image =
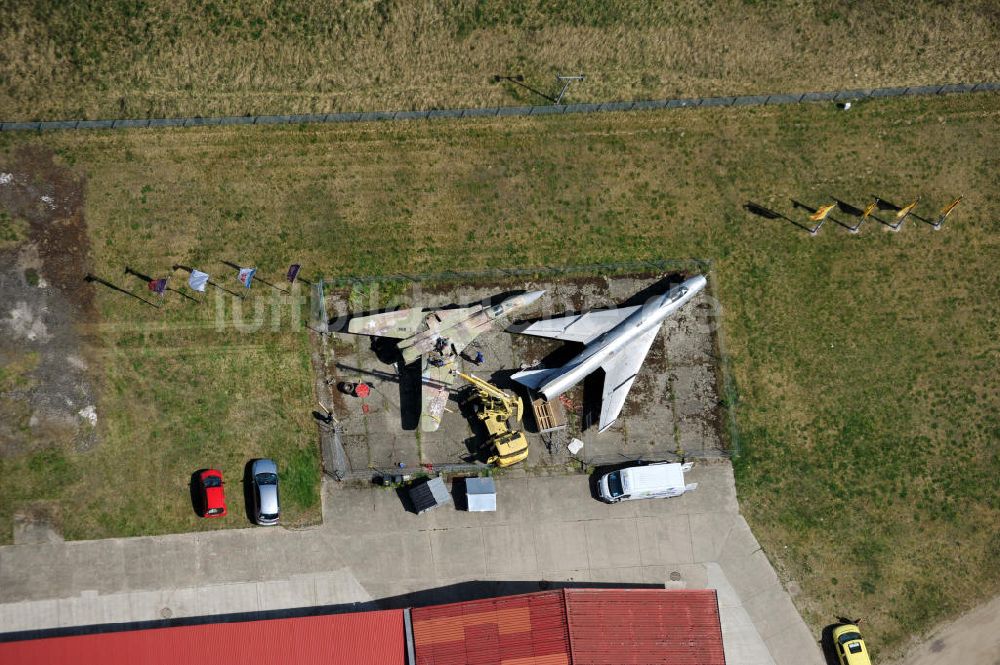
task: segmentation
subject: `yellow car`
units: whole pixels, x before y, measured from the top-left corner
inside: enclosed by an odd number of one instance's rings
[[[836,651],[841,665],[871,665],[867,648],[856,624],[843,624],[834,629],[832,635]]]

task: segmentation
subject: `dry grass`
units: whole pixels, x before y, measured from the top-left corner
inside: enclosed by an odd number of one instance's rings
[[[953,3],[932,2],[754,1],[609,2],[598,0],[551,4],[539,0],[432,2],[166,2],[97,3],[25,2],[6,10],[0,36],[0,120],[234,115],[509,105],[546,102],[519,87],[491,83],[493,74],[524,74],[528,82],[551,94],[556,89],[555,74],[584,72],[589,78],[571,89],[570,101],[583,101],[799,91],[991,80],[1000,79],[1000,12],[987,0]]]
[[[22,141],[46,143],[88,179],[86,206],[96,272],[114,274],[126,263],[161,272],[175,262],[214,267],[218,259],[257,264],[272,281],[294,259],[312,276],[574,263],[641,258],[714,257],[729,344],[742,399],[738,412],[745,453],[736,466],[743,509],[781,575],[802,585],[798,603],[816,630],[839,615],[864,616],[870,644],[887,656],[910,636],[996,592],[1000,555],[997,440],[1000,436],[998,375],[998,226],[990,198],[1000,185],[997,146],[1000,95],[865,102],[846,114],[829,105],[397,125],[230,128],[2,136],[0,146]],[[103,290],[97,299],[108,330],[101,335],[106,381],[100,406],[104,424],[101,469],[113,458],[186,470],[219,440],[233,464],[251,451],[247,441],[265,440],[279,456],[311,444],[309,376],[302,333],[214,331],[212,306],[190,307],[175,298],[159,313]],[[925,217],[960,192],[967,198],[941,232],[913,219],[896,235],[873,224],[854,237],[830,223],[813,239],[788,223],[749,216],[741,206],[751,199],[793,215],[789,196],[814,206],[835,196],[861,206],[874,194],[898,203],[923,196],[917,213]],[[144,472],[149,495],[167,512],[181,487],[175,474]],[[72,483],[58,499],[68,505],[89,494]],[[167,523],[126,523],[126,532],[158,531]],[[177,436],[185,445],[168,453],[157,449]]]

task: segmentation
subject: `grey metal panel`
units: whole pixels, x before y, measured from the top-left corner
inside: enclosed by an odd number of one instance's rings
[[[780,94],[776,95],[769,95],[764,103],[770,105],[779,104],[787,104],[798,103],[800,100],[802,95],[784,94]]]
[[[766,102],[767,96],[765,95],[760,95],[756,96],[742,96],[734,98],[733,105],[739,106],[744,105],[762,105]]]
[[[829,101],[836,100],[837,92],[814,92],[804,93],[802,96],[802,101],[807,102]]]
[[[4,131],[31,130],[37,130],[40,126],[40,122],[7,122],[0,124],[0,128]]]
[[[436,109],[427,114],[427,118],[461,118],[463,111],[460,109]]]
[[[991,91],[1000,90],[1000,82],[983,82],[974,85],[973,91]]]
[[[601,105],[594,103],[586,103],[584,104],[568,104],[564,106],[564,113],[580,113],[595,112],[599,110]]]
[[[836,94],[835,99],[839,101],[844,100],[851,100],[867,98],[871,96],[871,89],[855,89],[853,90],[848,90],[838,91]]]
[[[324,281],[321,277],[312,284],[310,292],[311,297],[310,302],[310,327],[316,331],[322,333],[329,333],[329,319],[326,307],[324,289]]]
[[[407,657],[406,665],[417,665],[415,654],[415,645],[413,636],[411,612],[411,608],[404,608],[403,612],[404,620],[404,630],[406,642]]]
[[[469,494],[496,494],[496,488],[494,479],[490,477],[482,477],[480,478],[470,478],[466,479],[466,492]]]
[[[161,119],[150,119],[150,127],[164,127],[183,126],[187,119],[185,118],[165,118]]]
[[[397,112],[393,111],[379,111],[371,114],[371,120],[380,121],[394,120]]]
[[[49,121],[40,123],[42,131],[50,129],[54,130],[63,129],[75,129],[79,121],[72,120],[74,121]]]
[[[221,118],[215,117],[195,117],[186,119],[185,126],[209,126],[221,124]]]
[[[973,85],[971,84],[948,84],[941,86],[941,92],[944,93],[971,92]]]
[[[634,102],[611,102],[601,104],[600,110],[605,112],[612,111],[628,111],[632,109]]]
[[[564,112],[564,108],[560,105],[552,105],[550,106],[536,106],[532,107],[531,115],[537,115],[560,114]]]
[[[707,98],[703,98],[702,101],[701,106],[727,106],[732,105],[735,98],[733,97],[711,97]]]
[[[452,500],[442,478],[439,476],[429,480],[427,484],[431,492],[438,504],[446,503]]]
[[[694,107],[699,106],[701,101],[700,98],[683,98],[679,99],[668,100],[666,108],[671,108]]]
[[[85,120],[79,122],[77,126],[78,129],[109,129],[113,128],[113,120]]]
[[[364,114],[354,111],[356,112],[344,113],[332,113],[326,116],[326,122],[358,122]]]
[[[395,114],[395,119],[400,120],[411,120],[426,119],[430,116],[428,111],[400,111]]]
[[[291,116],[285,115],[266,115],[264,116],[257,116],[254,123],[259,125],[276,124],[287,124],[290,122]]]
[[[531,106],[523,106],[519,107],[499,107],[497,115],[500,116],[525,116],[530,115],[532,108]]]
[[[909,88],[908,94],[913,95],[920,95],[937,94],[940,90],[942,86],[938,85],[926,85],[922,86],[914,86]]]
[[[300,123],[314,123],[325,122],[328,114],[300,114],[294,117],[296,118],[295,122]]]
[[[633,110],[643,110],[660,109],[665,108],[668,100],[664,99],[662,100],[647,100],[637,101],[633,103]]]
[[[145,119],[123,119],[114,121],[113,128],[137,128],[135,127],[145,128],[149,126],[149,121]]]
[[[356,122],[361,120],[363,114],[359,112],[343,112],[339,113],[328,114],[326,117],[326,122]]]
[[[886,88],[879,88],[871,90],[871,98],[882,98],[900,96],[906,94],[907,88],[905,87],[890,87]]]
[[[470,108],[461,110],[461,117],[483,117],[487,116],[492,117],[498,114],[498,107],[491,107],[489,108]],[[443,115],[439,117],[456,117],[449,115]],[[442,112],[447,113],[447,110]]]
[[[224,117],[218,118],[220,122],[217,124],[224,125],[245,125],[254,124],[255,116],[228,116]]]

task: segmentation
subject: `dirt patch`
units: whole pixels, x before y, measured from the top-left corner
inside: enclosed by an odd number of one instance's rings
[[[0,455],[12,455],[44,447],[69,443],[78,451],[88,450],[97,442],[97,412],[88,356],[78,325],[95,320],[93,288],[83,280],[88,265],[89,243],[83,213],[84,182],[69,169],[57,163],[52,151],[36,147],[22,147],[0,167],[0,210],[10,218],[27,224],[27,240],[0,253],[0,352],[6,368],[0,386],[5,398],[0,409],[4,423],[0,428]]]
[[[21,507],[13,516],[13,523],[14,543],[19,545],[24,544],[40,544],[62,542],[63,538],[58,527],[60,520],[60,511],[56,505],[46,502],[33,502]]]

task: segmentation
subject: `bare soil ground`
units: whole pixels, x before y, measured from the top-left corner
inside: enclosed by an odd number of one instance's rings
[[[89,240],[83,212],[83,181],[67,167],[57,163],[53,152],[39,146],[24,146],[0,162],[3,183],[0,187],[0,209],[11,219],[24,220],[27,231],[22,242],[10,242],[0,253],[0,357],[4,361],[0,384],[4,392],[0,404],[0,457],[30,456],[36,466],[56,465],[66,452],[84,453],[98,444],[95,386],[90,366],[91,352],[81,331],[94,320],[92,287],[83,280],[89,265]],[[26,535],[34,524],[43,531],[54,528],[59,509],[47,504],[43,493],[12,516]]]

